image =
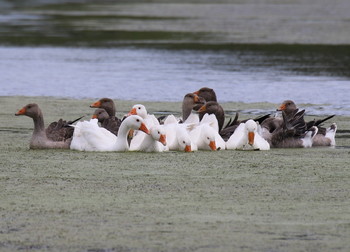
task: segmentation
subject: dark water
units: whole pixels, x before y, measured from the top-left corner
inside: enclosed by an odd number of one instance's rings
[[[268,1],[259,1],[247,3],[236,1],[222,1],[215,4],[207,1],[199,1],[195,3],[161,1],[0,1],[0,95],[38,95],[80,98],[96,98],[105,96],[117,99],[161,101],[181,101],[185,94],[206,86],[214,88],[220,101],[265,102],[279,103],[286,99],[292,99],[299,103],[318,104],[312,108],[312,114],[327,114],[350,115],[350,26],[350,22],[344,9],[350,6],[346,0],[335,1],[330,11],[323,7],[330,7],[326,1],[316,0],[297,3],[272,3]]]

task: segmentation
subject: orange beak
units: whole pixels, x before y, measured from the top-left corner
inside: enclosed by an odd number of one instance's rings
[[[93,114],[91,118],[93,119],[97,119],[97,115],[95,114]]]
[[[17,116],[21,115],[25,115],[26,111],[26,108],[24,107],[18,111],[15,115]]]
[[[197,94],[195,94],[194,99],[195,104],[196,103],[200,102],[199,98]]]
[[[191,145],[186,145],[185,150],[183,151],[187,152],[191,152]]]
[[[165,147],[166,143],[166,135],[162,134],[160,136],[159,142],[161,142]]]
[[[101,102],[99,101],[97,101],[93,103],[89,106],[92,108],[100,108],[101,106]]]
[[[207,108],[206,109],[206,105],[204,105],[197,111],[200,112],[205,112]]]
[[[95,102],[89,106],[91,107],[89,108],[101,108],[101,102],[99,101]]]
[[[284,111],[286,108],[286,104],[282,103],[284,104],[281,104],[279,108],[278,107],[277,111]]]
[[[209,145],[212,151],[213,149],[213,151],[217,150],[215,141],[211,141]]]
[[[126,115],[128,116],[133,115],[137,115],[137,112],[136,108],[131,109],[130,112]]]
[[[255,144],[254,143],[254,139],[255,135],[254,132],[248,132],[248,143],[251,145]]]
[[[141,123],[141,125],[139,129],[140,130],[146,133],[146,134],[150,134],[150,133],[148,129],[144,123]]]

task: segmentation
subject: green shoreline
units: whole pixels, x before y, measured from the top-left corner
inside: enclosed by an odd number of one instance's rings
[[[89,106],[93,99],[78,100],[47,97],[0,97],[0,104],[3,108],[0,114],[0,168],[0,213],[2,220],[0,226],[0,251],[24,250],[37,251],[337,251],[349,251],[350,221],[349,178],[350,118],[337,116],[334,120],[338,124],[337,144],[345,148],[278,149],[261,152],[228,151],[184,153],[180,152],[156,153],[127,152],[123,153],[95,153],[66,150],[29,150],[28,144],[33,126],[30,118],[13,116],[17,110],[29,102],[36,102],[43,108],[46,124],[59,118],[71,119],[93,111]],[[147,103],[149,111],[169,111],[180,112],[180,103]],[[243,109],[256,108],[257,104],[230,103],[223,106],[233,110],[236,106]],[[116,101],[119,112],[128,111],[134,101]],[[261,104],[268,107],[274,104]]]

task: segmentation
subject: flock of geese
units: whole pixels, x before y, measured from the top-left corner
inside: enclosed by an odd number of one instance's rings
[[[30,144],[30,149],[63,148],[82,151],[143,151],[148,152],[181,151],[190,152],[200,150],[207,150],[212,151],[229,149],[252,150],[268,150],[272,148],[302,148],[318,146],[335,146],[335,135],[337,127],[334,122],[327,128],[322,127],[323,122],[333,117],[334,114],[322,120],[304,121],[305,110],[300,110],[292,100],[285,100],[277,110],[281,111],[281,115],[270,116],[270,114],[247,120],[238,120],[238,113],[225,124],[225,114],[221,105],[217,102],[217,98],[214,89],[204,87],[195,92],[185,94],[182,105],[182,117],[178,118],[173,115],[157,118],[153,115],[148,113],[145,107],[141,104],[134,105],[128,114],[121,119],[116,117],[116,106],[112,99],[102,98],[89,106],[96,109],[90,120],[81,121],[80,119],[68,122],[61,119],[45,128],[42,111],[36,103],[28,104],[18,111],[15,116],[24,115],[32,118],[34,122],[34,129]]]

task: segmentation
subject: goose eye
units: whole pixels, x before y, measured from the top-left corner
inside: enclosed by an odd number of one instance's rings
[[[141,110],[141,107],[138,107],[139,110]]]
[[[206,138],[209,140],[209,137]]]
[[[183,141],[183,144],[185,144],[185,141]]]
[[[135,121],[139,122],[141,120],[138,119]]]
[[[158,133],[159,134],[160,134],[159,130]]]

